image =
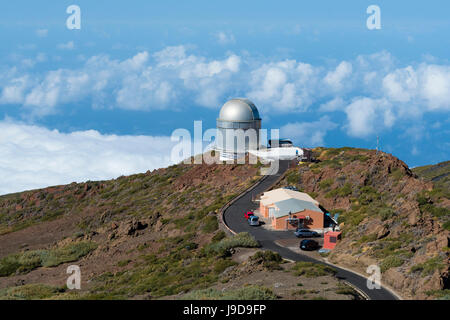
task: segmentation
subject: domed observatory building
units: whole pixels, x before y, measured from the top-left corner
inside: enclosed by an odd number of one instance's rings
[[[237,98],[227,101],[221,108],[217,122],[216,150],[220,153],[220,160],[234,160],[245,156],[249,150],[258,150],[260,145],[260,139],[261,119],[257,108],[250,100],[242,98]]]

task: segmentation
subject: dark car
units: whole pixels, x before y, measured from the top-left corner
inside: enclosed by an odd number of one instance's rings
[[[320,237],[320,234],[314,231],[307,229],[297,229],[294,233],[296,237],[300,238],[313,237]]]
[[[300,249],[302,250],[309,251],[313,251],[318,249],[319,247],[318,241],[307,239],[300,241]]]
[[[258,226],[260,225],[259,218],[258,216],[252,215],[248,218],[248,224],[251,226]]]

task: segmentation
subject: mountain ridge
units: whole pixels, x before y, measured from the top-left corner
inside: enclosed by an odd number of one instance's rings
[[[150,298],[173,297],[183,293],[219,286],[218,281],[231,281],[230,285],[240,283],[249,276],[242,273],[249,260],[242,261],[223,252],[212,250],[228,238],[219,228],[217,214],[224,204],[251,186],[260,178],[257,173],[260,165],[179,165],[106,181],[75,183],[8,195],[0,196],[0,296],[10,297],[12,291],[35,285],[52,286],[38,289],[48,293],[47,298]],[[448,200],[445,187],[424,176],[420,168],[409,169],[405,163],[391,155],[371,150],[344,147],[336,149],[315,147],[316,162],[304,163],[289,169],[278,186],[294,185],[313,196],[331,213],[340,213],[339,220],[344,238],[329,257],[331,262],[363,272],[368,264],[375,263],[382,267],[383,279],[407,298],[429,299],[443,297],[448,290]],[[64,268],[70,261],[79,263],[86,269],[85,292],[75,294],[59,287],[66,277]],[[299,295],[276,290],[275,295],[267,294],[266,288],[257,287],[251,291],[255,296],[291,298],[313,298],[328,294],[326,287],[319,290],[311,288]],[[235,240],[236,246],[253,246],[251,239]],[[276,279],[274,272],[257,268],[267,279]],[[223,272],[228,268],[241,271],[231,272],[233,277],[224,276]],[[260,264],[270,265],[278,263],[258,260]],[[326,281],[341,286],[332,277]],[[315,286],[324,287],[319,281]]]
[[[304,164],[287,172],[285,180],[281,184],[292,184],[316,198],[322,206],[334,214],[338,213],[340,226],[343,233],[343,239],[329,257],[331,262],[365,273],[365,269],[372,264],[380,265],[384,281],[407,298],[424,298],[436,297],[448,291],[448,279],[449,205],[446,190],[417,175],[420,169],[412,170],[402,161],[392,155],[372,150],[345,148],[330,149],[316,148],[314,152],[318,161],[312,164]]]

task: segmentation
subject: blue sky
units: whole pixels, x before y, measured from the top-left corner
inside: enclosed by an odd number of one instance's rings
[[[299,146],[348,146],[374,148],[379,134],[382,149],[397,156],[411,166],[440,162],[449,159],[450,66],[449,62],[450,26],[448,1],[213,1],[17,1],[2,4],[0,13],[0,128],[1,173],[5,180],[0,189],[3,193],[67,182],[110,178],[164,166],[170,163],[170,136],[175,128],[193,129],[193,120],[202,120],[204,129],[214,127],[219,108],[229,97],[247,96],[259,107],[265,128],[279,128],[284,136],[292,137]],[[68,30],[66,8],[74,3],[81,8],[81,30]],[[373,3],[381,8],[381,30],[368,30],[366,8]]]

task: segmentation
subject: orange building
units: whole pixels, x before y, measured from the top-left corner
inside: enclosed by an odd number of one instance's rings
[[[319,203],[309,195],[305,193],[291,190],[283,188],[279,188],[263,193],[260,199],[260,212],[265,218],[269,218],[269,208],[273,206],[276,202],[278,202],[290,199],[296,199],[301,200],[312,203],[318,207]]]
[[[324,225],[324,214],[321,209],[312,202],[292,198],[280,201],[279,201],[267,206],[268,209],[264,208],[267,212],[273,228],[276,230],[284,230],[301,228],[312,229],[323,229]]]
[[[341,232],[333,231],[329,231],[324,234],[324,238],[323,249],[327,249],[332,250],[336,245],[337,241],[341,239]]]

